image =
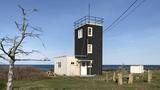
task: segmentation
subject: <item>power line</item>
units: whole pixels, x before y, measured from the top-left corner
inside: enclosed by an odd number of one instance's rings
[[[116,26],[117,25],[125,19],[130,15],[139,7],[147,0],[143,0],[135,7],[124,17],[119,21],[118,21],[116,25],[113,25]],[[113,28],[114,28],[115,27],[113,27]]]
[[[114,25],[118,20],[121,20],[119,19],[129,11],[127,10],[130,10],[138,0],[135,0],[123,13],[110,25],[105,29],[104,29],[103,33],[104,32]]]
[[[114,24],[112,28],[108,29],[108,31],[112,29],[121,22],[134,12],[137,8],[141,6],[146,0],[142,0],[139,4],[130,11],[126,16],[121,19],[120,18],[120,22],[119,20],[115,25]]]

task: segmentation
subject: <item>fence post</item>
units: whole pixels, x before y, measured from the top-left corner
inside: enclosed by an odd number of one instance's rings
[[[148,83],[150,83],[152,78],[152,73],[149,69],[148,71]]]
[[[106,71],[106,77],[105,81],[108,82],[109,81],[108,78],[108,73]]]
[[[133,74],[129,74],[128,80],[128,84],[132,84],[133,82]]]
[[[116,73],[114,71],[113,76],[113,78],[112,78],[115,83],[116,81]]]
[[[122,73],[118,73],[118,85],[122,85],[123,83],[122,77]]]

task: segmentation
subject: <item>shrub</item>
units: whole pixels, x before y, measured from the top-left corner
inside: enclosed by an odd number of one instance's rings
[[[42,71],[39,69],[31,67],[17,67],[15,70],[15,75],[14,73],[15,80],[36,80],[43,79],[47,77],[47,74],[43,71]]]
[[[48,77],[46,73],[46,72],[43,71],[39,69],[31,67],[15,67],[14,72],[14,79],[17,80],[36,80],[43,79]],[[2,70],[1,68],[0,73],[0,80],[7,80],[8,73],[8,69]]]
[[[6,86],[6,84],[2,81],[0,81],[0,90],[5,90]]]
[[[7,68],[1,68],[0,71],[0,80],[7,80],[8,70]]]

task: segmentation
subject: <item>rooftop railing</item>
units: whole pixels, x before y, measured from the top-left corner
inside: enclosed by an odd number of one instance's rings
[[[84,25],[88,24],[95,25],[102,26],[103,22],[104,19],[102,18],[91,16],[86,16],[74,22],[74,27],[77,28],[78,28]]]

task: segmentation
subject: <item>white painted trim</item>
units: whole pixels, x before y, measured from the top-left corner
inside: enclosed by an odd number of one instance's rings
[[[78,39],[84,38],[83,37],[83,29],[79,29],[78,32]]]
[[[92,54],[93,48],[92,44],[87,44],[87,52],[88,54]]]

